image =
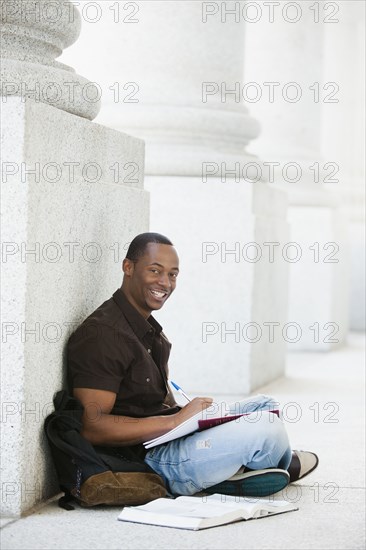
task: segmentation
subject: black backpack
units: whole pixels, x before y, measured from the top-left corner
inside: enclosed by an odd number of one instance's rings
[[[83,406],[80,401],[70,396],[64,389],[55,394],[53,401],[55,409],[45,420],[44,428],[50,447],[58,478],[60,489],[66,494],[58,500],[60,507],[70,510],[75,509],[68,503],[73,500],[84,506],[94,506],[98,504],[127,505],[143,504],[157,498],[166,496],[166,489],[162,479],[130,448],[124,447],[100,447],[94,446],[81,435],[82,424]]]

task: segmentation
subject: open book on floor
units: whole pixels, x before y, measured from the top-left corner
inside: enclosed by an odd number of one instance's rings
[[[131,507],[125,507],[117,518],[122,521],[139,523],[191,530],[198,530],[222,525],[242,520],[255,519],[286,512],[298,510],[298,506],[283,500],[275,500],[268,498],[259,498],[235,497],[218,494],[214,494],[207,497],[197,496],[190,497],[182,496],[175,499],[160,498],[141,506]]]
[[[210,413],[209,408],[203,411],[200,411],[184,422],[161,436],[143,443],[146,449],[165,443],[184,436],[199,430],[204,430],[232,421],[252,413],[234,414],[228,413],[222,416],[215,416],[215,413]],[[268,414],[268,412],[273,413],[279,416],[279,410],[273,410],[269,411],[256,411],[252,414]],[[226,406],[228,409],[235,410],[235,403]]]

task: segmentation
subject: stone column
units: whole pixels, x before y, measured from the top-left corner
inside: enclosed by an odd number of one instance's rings
[[[136,3],[140,10],[136,14],[137,24],[125,25],[122,33],[113,32],[109,40],[117,54],[121,79],[136,83],[136,93],[132,98],[125,97],[118,107],[118,124],[128,131],[146,140],[146,173],[150,175],[167,175],[202,176],[202,160],[208,159],[221,167],[221,163],[233,163],[247,160],[246,145],[259,134],[259,124],[240,101],[240,90],[235,84],[241,80],[244,60],[244,26],[233,21],[233,16],[227,15],[226,24],[222,22],[222,16],[216,13],[215,6],[206,6],[205,2],[155,1]],[[100,120],[116,124],[116,105],[106,101]],[[100,80],[106,89],[105,73]],[[131,85],[126,91],[132,91]]]
[[[268,7],[263,6],[260,21],[247,27],[246,82],[256,82],[262,92],[260,100],[252,104],[253,113],[263,121],[264,130],[257,143],[257,149],[269,166],[266,175],[280,188],[287,191],[289,198],[289,221],[291,225],[291,239],[297,248],[297,252],[290,261],[290,279],[289,320],[299,326],[299,340],[289,343],[289,350],[330,350],[344,343],[348,332],[348,269],[349,265],[346,214],[340,191],[348,178],[338,155],[325,156],[323,146],[324,118],[333,118],[340,109],[344,109],[344,89],[333,71],[325,72],[335,53],[325,57],[325,32],[334,32],[344,25],[344,10],[347,3],[296,3],[278,2],[271,16]],[[336,64],[351,62],[337,57]],[[342,133],[342,128],[338,127],[335,131]]]
[[[0,93],[5,97],[18,96],[24,98],[30,98],[37,102],[43,102],[73,114],[92,120],[96,117],[100,109],[100,91],[95,84],[75,73],[74,69],[54,59],[62,54],[63,49],[73,44],[79,36],[81,25],[81,17],[75,6],[70,2],[43,0],[2,0],[0,5],[1,9],[1,66],[0,71],[2,88]]]
[[[340,167],[341,199],[347,211],[348,226],[347,245],[350,257],[350,304],[349,313],[351,330],[361,331],[365,330],[365,240],[365,108],[365,3],[353,0],[349,2],[341,1],[338,25],[326,25],[324,39],[325,61],[324,81],[335,80],[340,87],[339,102],[332,110],[326,109],[323,114],[322,149],[325,158],[335,158]]]
[[[2,81],[1,111],[2,115],[1,142],[2,295],[1,446],[1,509],[4,516],[17,516],[59,491],[43,430],[44,419],[53,409],[53,393],[66,385],[64,352],[66,340],[74,328],[121,284],[120,264],[127,244],[136,233],[148,229],[148,197],[143,188],[143,161],[144,149],[142,141],[92,122],[99,108],[97,102],[84,92],[96,87],[53,59],[63,48],[77,39],[81,20],[71,3],[60,1],[13,2],[9,0],[0,3],[3,28],[1,55]],[[60,20],[53,27],[48,20],[51,16]],[[64,94],[72,87],[75,96]]]
[[[240,100],[243,73],[245,29],[243,19],[224,10],[243,8],[243,2],[210,3],[191,1],[133,2],[135,8],[132,16],[131,3],[122,3],[118,25],[111,15],[112,3],[105,2],[98,24],[98,32],[105,46],[88,65],[107,98],[99,119],[146,140],[146,185],[151,192],[150,230],[167,234],[177,246],[182,266],[177,290],[163,310],[157,314],[173,344],[171,363],[172,375],[191,392],[244,394],[284,373],[285,345],[280,332],[286,320],[287,296],[287,265],[283,262],[269,262],[270,242],[287,242],[286,195],[259,180],[254,183],[249,178],[259,179],[260,161],[247,153],[247,144],[259,134],[259,125]],[[109,63],[118,68],[119,78],[112,81],[105,61],[106,51],[111,56]],[[92,32],[89,28],[89,36],[85,33],[83,46],[86,53],[91,44]],[[275,323],[276,335],[272,342],[269,323]],[[86,57],[80,52],[80,66],[87,67]]]

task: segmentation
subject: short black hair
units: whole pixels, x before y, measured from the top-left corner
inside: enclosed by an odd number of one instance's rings
[[[166,237],[158,233],[151,232],[147,232],[138,235],[132,240],[130,244],[126,254],[126,258],[132,261],[136,262],[140,257],[144,255],[147,245],[150,243],[164,244],[173,246],[173,243]]]

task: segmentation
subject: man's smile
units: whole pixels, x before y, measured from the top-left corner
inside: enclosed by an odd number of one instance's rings
[[[154,298],[160,301],[164,300],[168,295],[168,292],[166,291],[154,289],[150,289],[149,288],[150,292]]]

